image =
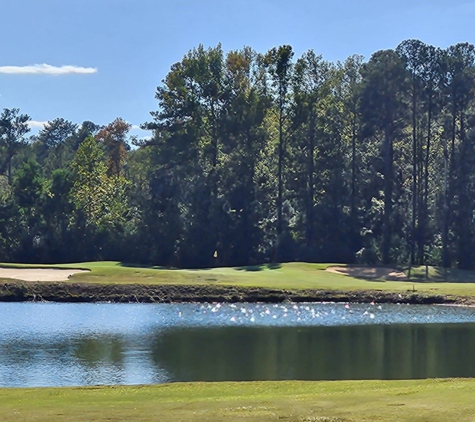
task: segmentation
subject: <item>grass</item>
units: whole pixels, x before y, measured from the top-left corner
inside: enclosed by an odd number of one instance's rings
[[[385,281],[369,280],[332,273],[324,270],[333,264],[289,263],[248,267],[201,269],[197,270],[185,269],[180,270],[155,267],[139,267],[118,262],[104,261],[102,262],[88,262],[73,264],[45,265],[15,264],[0,264],[4,267],[25,268],[78,268],[91,270],[90,272],[73,275],[68,282],[111,284],[146,284],[195,285],[228,285],[246,287],[260,287],[274,289],[310,289],[325,290],[358,291],[364,290],[369,291],[400,292],[415,291],[420,294],[475,297],[475,272],[450,269],[445,274],[441,268],[429,267],[429,280],[425,280],[425,267],[416,267],[412,269],[412,279],[408,281]]]
[[[279,421],[302,422],[397,421],[474,421],[475,407],[473,397],[475,390],[475,379],[448,380],[301,382],[296,381],[272,382],[181,383],[151,386],[63,388],[25,389],[0,389],[0,421],[52,421],[137,421],[141,422],[156,421]],[[411,273],[418,282],[370,281],[324,271],[330,264],[287,263],[275,266],[260,266],[237,268],[219,268],[203,270],[177,270],[137,267],[115,262],[88,262],[79,264],[35,266],[41,268],[83,268],[91,272],[74,275],[68,282],[112,284],[186,284],[229,285],[283,289],[316,289],[349,291],[372,290],[399,292],[415,289],[418,293],[439,294],[475,297],[475,272],[461,272],[452,269],[447,274],[453,282],[445,282],[438,268],[429,268],[429,281],[424,280],[425,269],[414,268]],[[0,264],[6,267],[29,268],[33,265],[11,264]]]
[[[417,266],[411,268],[411,280],[423,282],[446,282],[471,283],[475,283],[475,271],[463,270],[452,268],[446,268],[430,266],[427,267],[428,277],[426,281],[426,266]],[[408,274],[408,268],[404,271]]]
[[[20,389],[0,389],[0,418],[3,422],[58,421],[135,421],[139,422],[158,421],[162,422],[173,421],[278,421],[301,422],[385,421],[419,421],[444,422],[454,420],[461,422],[474,420],[475,406],[473,399],[475,380],[455,379],[451,380],[370,381],[307,382],[289,381],[282,382],[200,383],[183,383],[152,386],[66,388]]]

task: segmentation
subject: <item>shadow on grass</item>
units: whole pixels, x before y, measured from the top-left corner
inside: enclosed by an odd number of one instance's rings
[[[397,268],[393,268],[381,266],[374,266],[348,265],[339,270],[337,270],[336,273],[349,276],[359,280],[370,281],[375,282],[398,281],[408,281],[405,273]]]
[[[252,265],[248,266],[236,267],[233,268],[237,271],[245,271],[254,272],[261,271],[267,269],[272,270],[279,269],[283,266],[282,265],[278,263],[270,263],[266,264]]]
[[[455,268],[429,267],[428,272],[428,277],[426,277],[426,268],[421,266],[412,268],[410,272],[408,268],[403,269],[373,266],[351,266],[349,265],[345,267],[344,275],[345,274],[359,280],[374,282],[403,282],[408,284],[415,283],[475,283],[475,271],[463,270]]]
[[[161,266],[157,266],[145,264],[122,262],[120,262],[115,265],[122,267],[129,268],[146,269],[169,270],[176,270],[199,271],[206,271],[211,270],[218,267],[190,268],[181,268]],[[269,263],[267,264],[263,264],[246,266],[238,267],[233,267],[234,270],[239,271],[245,271],[254,272],[261,271],[266,269],[271,270],[279,269],[283,266],[278,263]]]
[[[157,266],[145,264],[132,263],[120,262],[115,265],[117,265],[121,267],[132,268],[152,269],[176,269],[163,266]]]
[[[410,281],[414,282],[427,283],[475,283],[475,271],[457,269],[455,268],[432,267],[429,272],[429,276],[430,277],[426,278],[425,269],[419,270],[420,272],[415,273],[411,273]]]

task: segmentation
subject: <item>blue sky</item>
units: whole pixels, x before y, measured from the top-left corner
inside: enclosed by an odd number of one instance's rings
[[[396,47],[402,40],[415,38],[442,48],[461,41],[475,43],[475,0],[181,0],[0,0],[1,23],[0,28],[0,109],[16,107],[30,115],[36,128],[43,122],[60,117],[79,123],[88,119],[98,124],[106,124],[120,116],[135,126],[149,120],[149,112],[158,108],[153,94],[172,64],[180,60],[187,51],[198,45],[215,46],[221,41],[224,51],[249,46],[261,53],[281,44],[291,44],[297,56],[310,48],[330,61],[343,60],[351,54],[361,54],[367,58],[377,50]],[[64,64],[74,67],[62,69],[63,74],[51,74]]]

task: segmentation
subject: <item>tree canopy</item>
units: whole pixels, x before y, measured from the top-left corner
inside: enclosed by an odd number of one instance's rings
[[[49,122],[37,135],[27,138],[29,116],[16,109],[4,109],[0,117],[0,253],[3,260],[41,262],[111,259],[177,267],[235,266],[275,261],[294,261],[434,265],[475,269],[475,46],[464,42],[442,50],[417,40],[406,40],[394,49],[375,52],[367,61],[355,55],[342,62],[330,63],[311,50],[296,58],[291,46],[285,45],[260,53],[249,47],[225,53],[220,45],[210,48],[198,46],[173,65],[155,93],[157,107],[143,127],[152,130],[152,137],[140,140],[130,136],[131,125],[119,117],[103,127],[88,121],[78,124],[59,118]]]

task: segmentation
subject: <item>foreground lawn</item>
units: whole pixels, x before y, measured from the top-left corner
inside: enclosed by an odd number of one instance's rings
[[[325,269],[332,264],[290,263],[265,265],[246,267],[202,269],[195,270],[187,269],[176,270],[157,267],[140,267],[117,262],[83,262],[85,263],[50,265],[10,264],[0,264],[0,266],[14,268],[77,268],[90,270],[90,272],[73,275],[68,282],[111,284],[158,284],[181,285],[222,285],[246,287],[260,287],[272,289],[303,289],[357,291],[414,292],[422,294],[475,297],[475,272],[451,269],[445,272],[439,268],[429,267],[429,279],[425,280],[425,269],[421,267],[412,268],[412,279],[408,281],[383,281],[367,280],[329,272]]]
[[[474,420],[475,406],[474,402],[475,380],[451,380],[371,381],[305,382],[203,383],[183,383],[154,386],[45,389],[0,389],[0,420],[5,422],[18,421],[28,422],[33,421],[164,421],[277,421],[282,420],[291,422],[392,421],[418,421],[445,422],[455,420],[459,422]]]

